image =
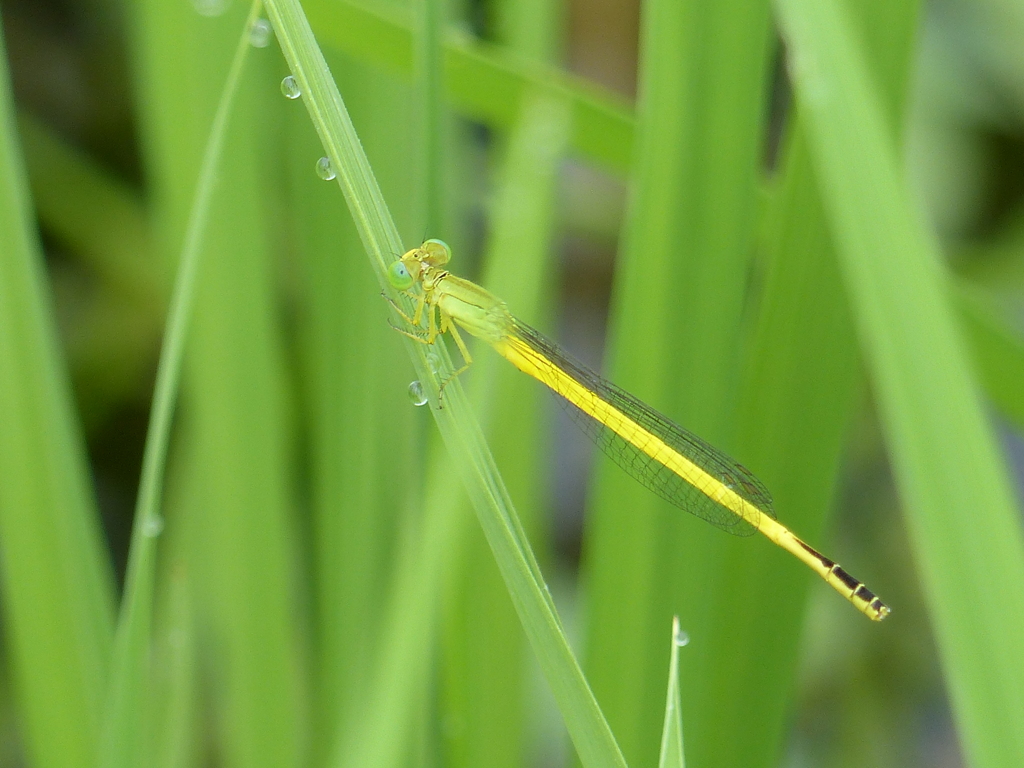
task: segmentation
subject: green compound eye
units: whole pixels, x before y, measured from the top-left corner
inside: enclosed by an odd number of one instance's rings
[[[407,290],[412,287],[414,280],[405,264],[400,260],[395,262],[389,267],[388,274],[388,278],[391,285],[398,290]]]
[[[448,263],[451,257],[451,249],[445,242],[439,239],[428,239],[422,244],[421,249],[426,252],[425,262],[433,266],[440,266]]]

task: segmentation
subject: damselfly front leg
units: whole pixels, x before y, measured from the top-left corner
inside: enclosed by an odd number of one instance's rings
[[[408,290],[404,290],[400,293],[415,301],[416,303],[413,315],[409,316],[398,303],[389,297],[386,293],[382,291],[381,295],[395,310],[402,319],[409,324],[415,327],[419,326],[422,318],[422,314],[426,303],[426,295],[423,291],[417,294]],[[397,330],[401,330],[394,326]]]
[[[451,317],[438,308],[441,319],[441,335],[448,331],[455,342],[464,361],[464,365],[460,368],[449,375],[440,386],[439,394],[449,382],[462,373],[469,369],[472,363],[472,358],[468,349]]]
[[[469,368],[472,362],[472,357],[451,316],[439,306],[440,285],[447,273],[429,264],[425,268],[418,253],[410,252],[392,267],[392,283],[399,287],[408,282],[410,286],[416,283],[412,273],[417,275],[421,290],[415,294],[408,288],[400,288],[402,294],[416,301],[416,309],[411,317],[393,300],[383,293],[384,298],[394,307],[399,316],[416,330],[409,331],[391,324],[396,331],[422,344],[433,345],[439,336],[449,332],[453,338],[465,364],[451,373],[441,383],[438,393],[439,408],[444,389],[449,382]],[[427,317],[427,329],[423,330],[421,325],[424,311]]]

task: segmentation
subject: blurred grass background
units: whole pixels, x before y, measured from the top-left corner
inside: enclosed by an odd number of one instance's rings
[[[1011,0],[702,2],[490,2],[453,6],[310,0],[304,4],[407,248],[436,235],[453,245],[456,271],[496,291],[515,312],[663,412],[729,451],[769,483],[781,520],[868,583],[895,611],[874,626],[766,541],[733,539],[666,506],[597,455],[540,387],[481,348],[466,384],[592,688],[629,765],[657,760],[672,614],[692,638],[680,657],[684,740],[690,766],[1019,766],[1024,760],[1024,586],[1019,509],[1024,417],[1024,13]],[[414,377],[339,190],[313,172],[322,150],[303,108],[279,92],[287,68],[273,37],[249,51],[210,205],[159,524],[139,529],[158,542],[152,636],[141,647],[151,669],[130,728],[148,765],[570,765],[576,760],[502,581],[425,409],[413,408],[405,389]],[[107,759],[115,627],[162,330],[204,146],[248,9],[237,0],[5,1],[0,220],[0,765],[93,766]],[[443,52],[418,32],[442,22]],[[442,87],[425,90],[432,61]]]

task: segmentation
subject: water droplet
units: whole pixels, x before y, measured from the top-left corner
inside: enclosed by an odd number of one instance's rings
[[[336,178],[336,174],[329,158],[325,156],[320,158],[317,162],[316,167],[317,176],[326,181],[330,181]]]
[[[428,401],[427,397],[422,384],[419,380],[412,381],[408,388],[408,395],[411,402],[418,407],[425,405]]]
[[[436,375],[439,373],[441,366],[440,356],[435,351],[428,351],[425,356],[427,364],[432,373]]]
[[[150,538],[158,536],[162,532],[164,525],[163,517],[158,516],[150,516],[145,519],[142,524],[142,534]]]
[[[272,34],[272,28],[269,20],[262,18],[257,18],[253,23],[250,29],[249,38],[251,45],[257,48],[265,48],[269,44]]]
[[[281,82],[281,93],[287,98],[293,100],[299,98],[302,94],[300,86],[294,76],[288,74]]]
[[[208,17],[214,17],[222,15],[228,8],[230,4],[230,0],[192,0],[194,8],[200,15]]]
[[[683,647],[689,644],[690,639],[687,633],[681,629],[677,629],[674,638],[675,643],[677,647]]]

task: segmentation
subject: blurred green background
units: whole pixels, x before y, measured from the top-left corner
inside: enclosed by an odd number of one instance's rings
[[[453,245],[453,272],[482,282],[521,316],[645,401],[741,460],[773,489],[779,520],[863,580],[894,609],[886,623],[874,626],[795,561],[760,538],[734,539],[662,503],[596,453],[551,396],[481,346],[464,380],[594,693],[630,766],[656,764],[673,614],[692,640],[679,659],[686,754],[689,766],[1019,766],[1024,764],[1024,552],[1019,514],[1024,422],[1024,11],[1014,0],[783,0],[517,1],[425,5],[443,25],[433,49],[422,6],[371,0],[306,0],[304,6],[407,247],[437,236]],[[241,0],[1,0],[5,53],[0,156],[0,766],[109,766],[124,723],[137,743],[127,763],[159,766],[574,765],[578,759],[428,411],[409,402],[413,374],[339,190],[314,173],[322,150],[302,104],[280,94],[287,67],[270,29],[247,29]],[[158,542],[151,622],[139,640],[147,668],[141,699],[117,709],[115,631],[164,322],[207,135],[240,34],[252,39],[207,215],[180,393],[166,464],[161,517],[141,522],[135,536]],[[430,57],[444,65],[431,91]]]

